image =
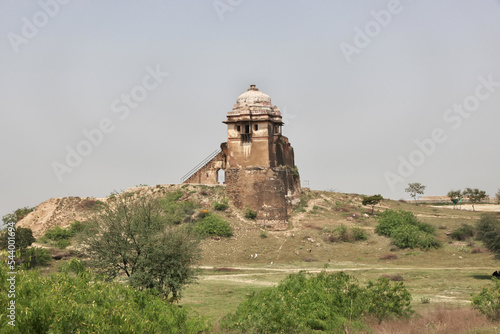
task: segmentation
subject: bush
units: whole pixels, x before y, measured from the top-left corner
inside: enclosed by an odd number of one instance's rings
[[[363,320],[365,315],[373,315],[381,321],[388,318],[408,316],[413,312],[410,306],[411,296],[402,283],[391,285],[388,279],[380,279],[375,283],[370,282],[366,288],[360,287],[356,279],[342,272],[338,273],[329,273],[323,272],[314,277],[301,272],[297,274],[291,274],[276,287],[266,289],[258,293],[254,293],[239,305],[235,313],[226,315],[221,322],[222,328],[238,332],[263,333],[312,333],[316,331],[325,331],[331,333],[343,333],[346,324],[361,330],[364,326]]]
[[[413,213],[407,211],[401,210],[396,211],[392,210],[387,210],[382,213],[378,219],[378,224],[376,227],[375,232],[380,235],[391,237],[393,244],[400,248],[414,248],[419,247],[423,250],[427,250],[441,247],[441,243],[434,238],[435,229],[433,226],[418,220]]]
[[[500,321],[500,280],[494,279],[495,286],[490,288],[484,287],[479,294],[473,295],[472,302],[473,308],[478,310],[489,318],[494,321]]]
[[[474,237],[475,234],[475,230],[473,226],[469,225],[463,225],[463,226],[455,230],[451,233],[450,237],[455,240],[463,241],[468,239]]]
[[[217,215],[213,214],[209,214],[202,219],[202,221],[198,222],[195,227],[195,231],[202,237],[210,236],[214,236],[229,237],[233,235],[233,231],[229,223]]]
[[[479,240],[483,241],[484,246],[489,250],[495,253],[498,259],[500,256],[500,221],[492,214],[483,214],[481,218],[477,224],[477,235]]]
[[[261,238],[263,239],[268,237],[268,232],[265,230],[261,230],[260,234],[260,238]]]
[[[214,209],[218,211],[222,211],[226,210],[229,206],[228,203],[228,199],[224,198],[221,202],[215,201],[214,204]]]
[[[17,227],[19,228],[15,228],[15,245],[16,249],[21,250],[25,249],[31,245],[31,244],[37,240],[34,237],[31,229],[27,228]],[[8,249],[8,242],[9,236],[8,230],[4,232],[0,232],[0,249]]]
[[[71,241],[67,239],[59,239],[61,240],[57,240],[54,244],[57,248],[64,249],[68,246],[71,245]]]
[[[394,244],[398,247],[402,249],[409,248],[413,248],[417,247],[421,235],[421,231],[416,226],[412,225],[401,225],[392,230],[391,234],[391,238]]]
[[[192,201],[179,201],[184,194],[181,190],[177,190],[166,194],[165,197],[161,198],[159,202],[161,207],[164,211],[164,216],[168,224],[173,225],[177,225],[182,223],[191,221],[191,217],[195,212],[198,205]]]
[[[40,266],[44,266],[48,265],[52,261],[52,257],[50,253],[47,249],[43,248],[36,247],[32,247],[25,250],[22,254],[21,261],[25,266],[27,268],[34,268]]]
[[[247,207],[245,211],[245,218],[252,219],[256,219],[257,215],[257,212],[248,207]]]
[[[47,239],[54,241],[56,241],[64,239],[69,239],[72,237],[72,233],[68,230],[57,226],[54,227],[46,231],[44,235]]]
[[[43,275],[36,271],[19,271],[16,277],[16,295],[15,302],[16,310],[15,327],[7,325],[8,320],[2,311],[3,324],[0,333],[196,333],[207,332],[211,330],[201,318],[189,315],[188,310],[165,302],[159,297],[153,295],[147,291],[140,291],[130,286],[115,282],[102,282],[88,271],[75,271],[78,275],[67,273],[57,273],[49,275]],[[0,269],[0,291],[8,291],[8,277],[3,264]],[[0,293],[0,304],[7,305],[8,301],[8,293]]]
[[[368,236],[365,230],[358,227],[353,227],[352,230],[352,239],[356,240],[354,241],[367,240],[368,238]]]
[[[72,237],[81,232],[85,229],[85,224],[79,221],[76,220],[70,225],[69,232]]]
[[[326,241],[335,242],[339,241],[348,242],[358,241],[363,240],[367,240],[368,236],[365,230],[358,227],[349,228],[342,224],[333,230],[328,229],[324,229],[324,232],[328,233],[337,234],[335,235],[330,235],[325,238]]]

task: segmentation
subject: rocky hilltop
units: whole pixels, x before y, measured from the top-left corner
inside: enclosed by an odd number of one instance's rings
[[[55,226],[59,226],[63,228],[67,227],[76,220],[81,221],[85,221],[92,212],[96,212],[92,209],[100,202],[107,202],[114,199],[115,194],[109,196],[104,198],[82,197],[72,197],[52,198],[38,205],[33,212],[30,213],[17,223],[16,226],[32,229],[34,237],[38,237],[44,234],[45,231]],[[171,184],[166,185],[146,186],[128,188],[125,192],[135,193],[139,195],[154,196],[163,196],[168,192],[187,187],[187,185]],[[209,197],[194,193],[190,196],[196,197],[202,206],[208,205],[209,201]],[[212,188],[220,188],[221,193],[219,197],[223,196],[224,187],[215,185],[194,185],[193,189],[197,187]]]
[[[38,237],[44,233],[47,230],[55,226],[67,227],[76,220],[84,220],[87,216],[91,208],[99,201],[106,201],[106,198],[72,197],[65,197],[63,198],[52,198],[38,205],[33,212],[30,213],[16,224],[17,227],[23,227],[32,229],[34,236]]]

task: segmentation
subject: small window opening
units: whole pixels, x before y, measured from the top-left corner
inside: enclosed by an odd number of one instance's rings
[[[217,172],[217,183],[222,184],[226,183],[225,182],[225,171],[223,169],[219,169]]]
[[[241,128],[238,124],[237,129],[237,131],[240,132],[241,130]]]
[[[245,133],[250,133],[250,125],[248,124],[246,125],[245,126]]]
[[[258,129],[258,125],[256,125],[258,124],[254,125],[254,130],[257,131]]]

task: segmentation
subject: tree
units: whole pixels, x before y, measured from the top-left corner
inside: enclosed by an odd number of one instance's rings
[[[477,224],[477,235],[478,239],[482,241],[486,248],[495,253],[497,258],[500,258],[500,221],[492,214],[483,214],[481,218]]]
[[[500,203],[500,188],[499,188],[495,196],[496,196],[497,202],[499,205]]]
[[[127,276],[131,285],[142,290],[148,289],[166,298],[171,294],[171,303],[180,297],[183,286],[193,281],[195,277],[195,270],[192,266],[196,260],[200,258],[199,240],[188,224],[175,224],[170,222],[160,201],[151,198],[123,195],[116,196],[114,202],[103,205],[102,209],[89,219],[87,228],[81,234],[83,250],[83,254],[88,256],[90,264],[99,272],[110,280],[123,273]]]
[[[23,207],[25,208],[20,208],[16,210],[12,213],[5,215],[2,217],[2,221],[6,224],[12,223],[14,224],[21,220],[22,219],[31,212],[35,210],[35,208],[31,207]]]
[[[477,188],[471,189],[473,188],[466,188],[463,193],[463,197],[468,197],[469,202],[472,204],[473,211],[475,211],[474,204],[480,203],[482,201],[488,197],[485,192],[485,191],[480,190]]]
[[[19,227],[20,228],[15,228],[15,249],[20,251],[24,250],[30,246],[36,240],[34,237],[31,229]],[[5,230],[5,232],[0,233],[0,249],[8,249],[8,244],[9,232]]]
[[[374,208],[379,202],[383,200],[383,197],[379,194],[376,195],[364,197],[362,201],[362,205],[367,205],[372,207],[372,209],[371,213],[373,214]]]
[[[405,193],[406,192],[410,193],[410,195],[415,201],[416,206],[417,204],[417,195],[423,195],[426,187],[420,183],[409,183],[408,186],[409,187],[405,189]]]
[[[459,203],[461,203],[461,200],[463,195],[461,191],[459,190],[450,190],[447,195],[449,197],[452,202],[454,206]]]

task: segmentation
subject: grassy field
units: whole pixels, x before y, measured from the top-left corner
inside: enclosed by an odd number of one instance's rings
[[[453,241],[448,234],[464,224],[474,225],[482,213],[419,205],[384,199],[371,215],[371,208],[360,205],[363,198],[359,195],[316,191],[305,191],[303,195],[308,204],[292,213],[289,230],[263,232],[255,221],[244,219],[239,211],[231,207],[221,215],[229,221],[235,230],[234,237],[227,239],[209,239],[203,242],[203,255],[198,282],[185,290],[181,304],[202,315],[208,316],[216,322],[224,315],[235,310],[237,306],[249,293],[262,290],[274,285],[291,273],[303,270],[314,273],[322,270],[333,271],[345,271],[357,278],[362,284],[383,276],[396,280],[402,280],[413,296],[413,307],[422,317],[433,312],[446,314],[451,323],[454,315],[460,318],[464,306],[469,313],[471,294],[478,292],[482,286],[492,285],[491,273],[500,268],[500,263],[475,240]],[[444,246],[437,250],[423,251],[416,249],[396,249],[386,237],[379,236],[374,233],[377,214],[386,209],[400,209],[413,212],[420,220],[436,227],[436,237]],[[362,228],[368,235],[368,239],[354,242],[328,241],[329,232],[342,225]],[[479,322],[477,326],[484,328],[469,333],[497,333],[493,324]],[[378,328],[376,332],[391,332],[387,329]],[[197,186],[191,186],[193,193]],[[257,258],[250,257],[257,253]]]

